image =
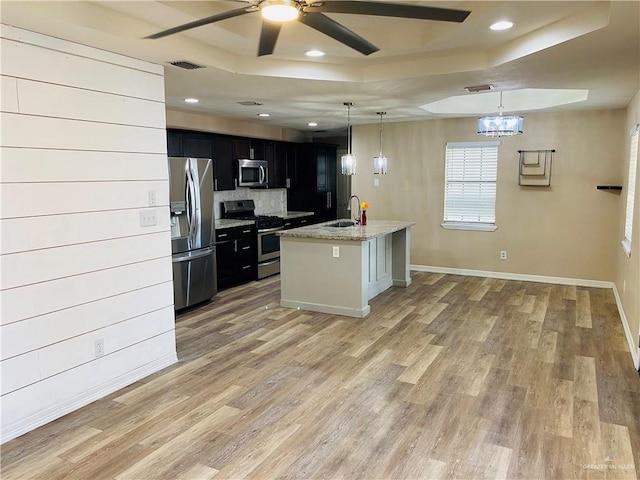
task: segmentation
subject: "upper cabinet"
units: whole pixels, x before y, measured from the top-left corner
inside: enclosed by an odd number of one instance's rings
[[[167,129],[167,156],[207,158],[212,158],[214,163],[214,182],[216,191],[235,190],[237,183],[237,159],[267,160],[268,164],[268,188],[286,188],[290,209],[294,210],[317,211],[321,218],[335,218],[336,192],[336,147],[332,145],[306,143],[302,144],[288,142],[246,138],[226,135],[175,129]]]

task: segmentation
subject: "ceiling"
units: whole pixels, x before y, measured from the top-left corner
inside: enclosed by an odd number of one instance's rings
[[[258,11],[156,40],[144,39],[148,35],[205,17],[240,8],[250,1],[9,1],[0,1],[0,14],[3,23],[165,65],[166,103],[169,108],[270,124],[303,131],[330,132],[345,128],[347,113],[343,102],[353,102],[351,124],[377,123],[377,112],[386,110],[385,122],[474,115],[497,110],[499,91],[504,91],[505,114],[519,107],[518,114],[534,110],[550,111],[625,107],[640,88],[640,1],[407,1],[402,3],[467,10],[472,12],[463,23],[456,23],[344,14],[326,14],[379,47],[379,51],[367,57],[296,21],[284,25],[273,55],[256,57],[261,21]],[[558,105],[543,92],[558,89],[578,89],[571,102]],[[463,87],[491,83],[497,88],[489,93],[466,93]],[[505,18],[515,23],[513,29],[495,32],[488,29],[489,25]],[[508,94],[521,89],[529,94],[524,104],[508,104]],[[183,59],[205,67],[197,70],[185,70],[167,63]],[[302,54],[313,47],[328,53],[321,59],[309,59]],[[186,96],[200,99],[196,106],[184,103]],[[243,101],[259,102],[260,106],[242,106]],[[262,111],[272,114],[266,119],[256,117]],[[309,121],[319,122],[317,127],[307,127]],[[556,90],[554,98],[564,96]],[[435,102],[437,109],[426,106]]]

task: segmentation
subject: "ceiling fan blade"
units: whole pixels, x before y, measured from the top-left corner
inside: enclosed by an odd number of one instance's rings
[[[339,23],[320,13],[303,13],[298,16],[298,21],[356,50],[365,55],[369,55],[379,50],[377,47]]]
[[[258,50],[258,56],[269,55],[273,53],[277,39],[281,29],[281,23],[267,21],[263,19]]]
[[[456,22],[463,22],[471,12],[470,11],[440,8],[434,7],[363,1],[340,1],[339,0],[315,4],[312,3],[308,6],[303,7],[304,12],[342,13],[381,16],[443,21]]]
[[[147,39],[159,39],[173,34],[178,33],[194,28],[227,19],[254,12],[258,9],[255,6],[251,5],[250,6],[237,9],[201,19],[179,26],[145,37]]]

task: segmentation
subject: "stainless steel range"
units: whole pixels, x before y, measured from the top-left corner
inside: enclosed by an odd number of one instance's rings
[[[257,230],[258,260],[258,278],[261,279],[280,272],[280,240],[276,232],[283,229],[284,222],[283,218],[277,216],[261,215],[255,215],[255,204],[252,199],[244,200],[228,201],[222,202],[221,214],[223,218],[230,219],[236,219],[251,220],[255,222]]]

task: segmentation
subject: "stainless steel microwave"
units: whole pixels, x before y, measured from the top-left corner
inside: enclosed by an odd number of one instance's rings
[[[268,162],[264,160],[260,160],[238,159],[238,186],[251,187],[267,187],[268,181]]]

